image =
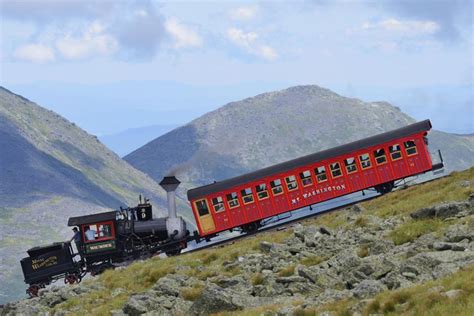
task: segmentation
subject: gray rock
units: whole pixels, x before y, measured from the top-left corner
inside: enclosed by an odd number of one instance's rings
[[[273,244],[266,241],[262,241],[260,244],[260,250],[264,253],[268,253],[272,250],[273,246]]]
[[[440,218],[446,218],[455,216],[460,213],[466,210],[470,207],[470,202],[450,202],[452,203],[447,203],[439,205],[432,207],[420,209],[410,214],[412,218],[416,219],[435,218],[435,217]]]
[[[227,289],[222,288],[209,282],[204,289],[201,296],[193,303],[190,309],[190,312],[197,315],[206,315],[219,312],[241,310],[251,305],[250,301],[254,298],[241,295],[240,293]]]
[[[450,227],[449,227],[445,234],[445,237],[446,241],[451,242],[459,242],[465,239],[470,240],[470,241],[474,240],[474,230],[473,228],[468,226],[469,225],[454,225]]]
[[[447,250],[451,249],[452,247],[451,243],[443,242],[435,242],[433,245],[433,249],[440,251]]]
[[[384,284],[383,285],[380,281],[372,280],[365,280],[361,282],[353,289],[353,293],[355,297],[360,298],[367,298],[371,297],[380,292],[387,289]]]
[[[463,290],[459,289],[452,289],[454,290],[450,290],[442,294],[445,296],[449,298],[449,299],[453,299],[458,298],[461,294],[462,296]]]
[[[299,276],[290,276],[288,277],[280,277],[276,278],[276,282],[279,283],[286,284],[296,282],[306,282],[307,280],[306,278]]]
[[[129,299],[125,304],[123,308],[123,312],[129,315],[134,316],[143,314],[149,311],[158,310],[163,310],[159,304],[160,303],[155,297],[148,294],[135,294],[137,295],[132,295]]]

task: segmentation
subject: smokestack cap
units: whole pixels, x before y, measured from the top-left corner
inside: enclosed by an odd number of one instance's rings
[[[159,184],[166,192],[170,192],[175,191],[181,182],[174,176],[167,176],[163,178],[163,179]]]

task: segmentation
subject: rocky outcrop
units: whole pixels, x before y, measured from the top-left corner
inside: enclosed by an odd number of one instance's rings
[[[290,314],[297,308],[307,308],[347,298],[359,299],[361,307],[380,291],[409,287],[424,282],[447,276],[468,265],[474,264],[474,226],[473,204],[471,200],[467,202],[440,205],[431,208],[435,210],[462,208],[457,214],[461,218],[446,221],[448,226],[443,235],[433,233],[425,234],[410,242],[397,246],[388,237],[391,231],[408,219],[382,218],[366,216],[365,225],[359,225],[362,208],[347,210],[348,225],[335,230],[320,226],[295,224],[291,236],[282,243],[261,242],[257,253],[243,254],[232,261],[225,262],[222,269],[226,271],[235,270],[240,272],[233,276],[215,275],[204,280],[195,278],[183,267],[177,267],[177,272],[161,278],[146,292],[133,294],[126,301],[122,310],[113,311],[113,315],[204,315],[242,310],[253,307],[275,304],[285,305],[284,314]],[[26,301],[4,305],[1,315],[43,313],[72,297],[77,297],[94,290],[101,290],[100,283],[65,288],[55,287],[40,291],[40,297]],[[461,293],[454,289],[435,289],[439,295],[454,298]],[[187,289],[193,289],[198,294],[191,296],[185,294]],[[298,307],[290,303],[298,300],[302,302]],[[122,293],[123,289],[115,289],[113,295]],[[454,214],[450,211],[449,219]]]

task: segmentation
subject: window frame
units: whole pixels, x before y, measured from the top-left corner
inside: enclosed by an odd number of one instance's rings
[[[237,192],[229,192],[231,193],[227,193],[226,196],[227,206],[228,204],[229,209],[234,209],[240,207],[240,203],[239,199],[238,194]],[[230,202],[235,200],[237,203],[237,204],[233,206],[230,205]],[[235,198],[233,198],[229,200],[228,195],[233,195],[231,194],[235,194]]]
[[[323,183],[328,181],[328,178],[327,169],[325,165],[320,165],[322,166],[316,167],[314,169],[317,183]],[[323,174],[325,177],[325,179],[320,181],[319,176]],[[319,173],[318,169],[320,168],[324,168],[324,172],[320,173]]]
[[[357,161],[357,157],[349,157],[344,159],[344,165],[346,169],[347,174],[352,174],[358,172]],[[351,164],[347,164],[347,160],[349,159],[353,159],[353,163]],[[355,169],[353,171],[349,171],[348,168],[348,167],[353,166]]]
[[[312,169],[307,169],[309,170],[305,170],[299,173],[300,179],[303,186],[304,187],[312,186],[314,184],[313,181],[311,170]],[[304,177],[304,173],[305,173],[308,172],[309,174],[309,176]],[[310,182],[307,184],[305,184],[305,180],[308,180],[308,178]]]
[[[294,191],[298,189],[299,187],[299,185],[297,181],[297,177],[294,175],[290,175],[285,177],[285,182],[288,192]],[[295,186],[292,188],[290,188],[290,184],[294,184]],[[287,180],[291,178],[292,177],[295,179],[291,181]]]
[[[103,221],[101,222],[92,223],[86,224],[82,224],[81,227],[82,237],[84,242],[87,243],[92,243],[105,241],[110,240],[114,240],[115,238],[115,232],[114,221]],[[98,237],[93,240],[87,240],[85,233],[85,227],[88,226],[93,226],[91,225],[96,226],[96,232],[97,236]],[[111,235],[106,237],[99,237],[99,229],[97,228],[101,225],[110,225],[111,229]]]
[[[369,153],[366,153],[358,155],[360,165],[362,170],[364,170],[372,168],[373,165],[372,164],[371,157]],[[364,162],[367,161],[369,162],[369,166],[364,167],[363,162]],[[366,155],[368,159],[364,160],[361,159],[362,155],[363,156]]]
[[[266,182],[255,186],[255,191],[257,195],[257,198],[259,201],[264,200],[269,198],[269,195]],[[259,194],[265,191],[266,197],[261,198]],[[260,185],[264,185],[264,189],[262,191],[258,191],[258,187],[262,186]]]
[[[343,175],[343,173],[341,168],[341,164],[337,161],[336,162],[330,163],[329,166],[332,179],[336,179],[342,177]],[[339,171],[340,173],[340,175],[336,176],[334,176],[333,172],[335,171]],[[337,169],[333,169],[332,166],[333,164],[337,164],[339,167]]]
[[[209,207],[209,203],[208,203],[207,199],[203,198],[205,199],[201,199],[194,201],[194,204],[199,218],[200,217],[211,215],[211,211]],[[204,201],[206,204],[208,210],[208,214],[201,215],[199,211],[199,209],[197,205],[198,202],[202,202],[200,201]]]
[[[377,166],[383,165],[387,163],[388,163],[388,161],[386,153],[385,148],[382,147],[382,148],[375,149],[373,152],[375,160]],[[377,150],[382,150],[384,154],[378,157],[376,155],[376,151],[379,151]],[[384,157],[385,161],[381,163],[378,162],[378,158],[382,158],[380,157]]]
[[[414,139],[412,140],[408,140],[403,142],[403,146],[406,154],[408,158],[409,157],[414,156],[418,154],[418,151],[417,146]],[[406,143],[409,143],[407,142],[412,142],[413,144],[413,146],[411,147],[406,147]],[[415,153],[409,154],[408,150],[410,149],[414,149],[415,151]]]
[[[282,179],[276,178],[278,179],[272,180],[270,181],[270,185],[273,197],[274,196],[278,196],[284,194],[283,184],[281,180]],[[276,194],[275,194],[274,190],[279,187],[281,190],[282,191]],[[272,185],[275,181],[279,181],[280,183],[278,186],[277,184],[274,188]]]
[[[222,196],[217,196],[213,198],[211,198],[211,203],[215,214],[221,213],[225,211],[225,204],[223,199]],[[221,200],[222,201],[215,204],[214,203],[214,199],[218,199],[219,197]],[[222,208],[221,210],[217,210],[216,207],[216,205],[218,205],[221,204]]]
[[[247,187],[249,188],[245,188],[239,193],[241,193],[241,197],[244,205],[246,205],[251,204],[255,202],[255,200],[252,189],[251,187]],[[251,201],[247,202],[245,200],[246,197],[251,197]],[[248,194],[245,191],[248,189],[250,189],[250,193]],[[243,192],[245,192],[246,193],[244,196]]]
[[[389,145],[389,152],[391,160],[392,161],[397,161],[403,159],[403,154],[402,156],[401,148],[400,144]],[[393,151],[392,153],[392,147],[395,147],[393,146],[398,146],[399,149],[397,151]],[[397,158],[393,158],[394,153],[395,154],[397,153],[401,156]]]

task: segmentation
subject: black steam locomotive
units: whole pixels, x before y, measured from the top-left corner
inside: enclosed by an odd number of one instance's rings
[[[68,226],[76,228],[78,236],[75,240],[76,252],[71,242],[60,242],[45,246],[32,248],[27,251],[29,256],[21,260],[21,264],[25,280],[29,287],[26,292],[31,296],[37,296],[39,289],[55,281],[63,278],[66,284],[80,283],[85,274],[97,275],[119,263],[159,253],[165,253],[169,256],[179,254],[187,245],[189,233],[186,229],[186,224],[182,218],[176,216],[176,209],[174,192],[180,182],[174,177],[165,177],[160,184],[167,192],[169,211],[168,217],[162,218],[153,218],[152,206],[146,198],[142,203],[140,196],[140,202],[136,207],[122,208],[120,210],[89,215],[69,218]]]

